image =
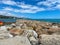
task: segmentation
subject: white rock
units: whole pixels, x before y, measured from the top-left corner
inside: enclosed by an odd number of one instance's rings
[[[52,26],[52,28],[58,28],[58,26]]]
[[[28,39],[31,41],[36,41],[36,40],[33,36]]]
[[[38,34],[33,30],[25,30],[24,33],[25,36],[29,36],[29,35],[34,37],[37,38]]]
[[[19,26],[22,26],[24,24],[19,24]]]
[[[7,29],[11,29],[13,27],[11,26],[6,26]]]
[[[10,38],[14,36],[13,35],[12,36],[9,32],[8,35]]]
[[[11,26],[16,26],[16,24],[12,23]]]
[[[38,40],[36,39],[32,36],[33,37],[29,37],[29,39],[32,45],[37,45],[38,44]]]
[[[6,39],[7,38],[12,38],[14,36],[8,33],[1,33],[0,36],[0,38]]]
[[[7,31],[7,27],[5,26],[1,26],[0,29],[1,30]]]

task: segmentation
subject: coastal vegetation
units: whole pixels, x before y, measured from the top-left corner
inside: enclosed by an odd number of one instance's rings
[[[18,18],[13,16],[8,16],[0,15],[0,19],[11,19]]]

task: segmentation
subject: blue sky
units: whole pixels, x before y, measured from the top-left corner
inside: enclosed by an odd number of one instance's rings
[[[0,0],[0,14],[3,15],[12,16],[23,17],[35,19],[60,19],[60,0]]]

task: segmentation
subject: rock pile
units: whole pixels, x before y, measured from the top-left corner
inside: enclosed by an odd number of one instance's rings
[[[20,28],[19,26],[11,25],[11,27],[8,26],[2,26],[0,27],[0,43],[1,45],[10,45],[11,42],[11,45],[17,45],[18,44],[18,45],[35,45],[38,44],[37,36],[38,36],[37,33],[34,30],[25,30]],[[16,42],[16,44],[13,43]],[[18,37],[18,38],[15,38]],[[32,37],[34,37],[32,38]],[[24,40],[26,40],[24,41]],[[4,42],[4,41],[6,41]],[[29,42],[27,43],[27,42]],[[21,37],[21,38],[20,37]],[[20,38],[20,39],[19,39]],[[2,39],[3,39],[3,40]],[[21,40],[22,39],[22,40]],[[8,40],[9,40],[9,41]],[[25,42],[26,41],[26,42]],[[18,43],[19,42],[19,43]],[[9,44],[8,44],[9,43]]]
[[[21,22],[22,26],[20,27],[26,27],[24,28],[20,28],[22,29],[26,30],[25,29],[29,30],[33,30],[37,32],[38,36],[42,34],[49,34],[50,35],[59,31],[60,29],[59,24],[60,26],[59,22],[57,25],[57,23],[53,23],[43,22],[37,21],[25,20],[17,20],[16,23],[16,25],[20,25]],[[23,24],[24,24],[24,25],[23,26]]]
[[[1,45],[10,45],[11,42],[11,45],[24,45],[25,44],[25,45],[55,45],[55,43],[58,43],[56,45],[60,45],[60,41],[59,40],[60,39],[60,28],[59,27],[60,27],[60,25],[59,24],[55,24],[55,23],[53,24],[53,23],[48,23],[49,22],[31,21],[31,20],[17,20],[16,23],[13,23],[11,25],[5,25],[5,26],[2,26],[0,27],[0,43]],[[4,39],[2,40],[2,39]],[[4,42],[4,41],[6,41]],[[25,42],[25,41],[27,41]],[[52,42],[54,42],[52,43]],[[44,35],[43,34],[44,34]],[[59,34],[59,35],[58,35]],[[9,40],[9,41],[8,40]],[[6,42],[7,41],[7,42]],[[28,43],[27,42],[28,42]],[[4,44],[3,44],[4,43]],[[9,43],[9,44],[8,43]],[[14,43],[15,43],[15,44]],[[49,44],[48,44],[49,43]]]
[[[38,35],[38,39],[42,40],[41,39],[41,36],[39,35],[45,34],[50,35],[54,35],[58,34],[56,35],[60,34],[60,28],[59,24],[60,26],[59,22],[57,25],[57,23],[53,23],[43,22],[37,21],[25,20],[17,20],[16,23],[16,25],[21,24],[19,23],[24,24],[25,24],[26,29],[25,27],[24,30],[27,29],[27,31],[29,27],[31,27],[30,30],[32,30],[36,31],[36,32]],[[31,39],[33,38],[32,36]],[[22,25],[22,27],[23,27],[23,26]]]

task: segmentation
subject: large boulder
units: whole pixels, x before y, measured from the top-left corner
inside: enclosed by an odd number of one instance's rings
[[[21,36],[15,36],[17,37],[7,39],[1,40],[0,41],[0,45],[31,45],[27,37]]]
[[[1,26],[0,29],[0,39],[4,39],[8,38],[13,37],[7,30],[7,27],[5,26]]]

